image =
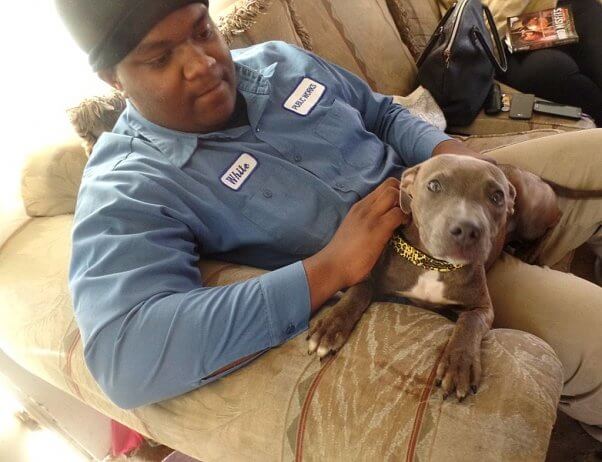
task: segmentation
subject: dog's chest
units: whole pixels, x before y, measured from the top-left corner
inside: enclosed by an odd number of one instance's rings
[[[416,300],[439,305],[446,305],[457,304],[458,302],[450,299],[445,296],[446,290],[446,285],[440,276],[440,273],[436,271],[429,271],[428,270],[420,274],[415,284],[409,289],[395,291],[395,294]]]

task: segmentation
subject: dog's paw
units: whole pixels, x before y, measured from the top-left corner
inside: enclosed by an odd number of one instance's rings
[[[440,362],[437,369],[436,380],[436,384],[442,388],[444,399],[448,396],[455,392],[457,398],[460,402],[468,395],[470,390],[475,395],[480,384],[481,372],[481,352],[480,345],[475,345],[474,342],[463,342],[452,339],[448,342]]]
[[[337,310],[335,307],[324,317],[316,321],[309,331],[307,336],[308,344],[308,354],[312,355],[315,351],[318,357],[322,359],[337,352],[345,343],[350,335],[354,325],[349,319],[343,315],[342,310]]]

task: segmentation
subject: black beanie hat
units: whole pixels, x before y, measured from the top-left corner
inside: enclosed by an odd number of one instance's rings
[[[174,11],[186,5],[193,3],[202,3],[208,6],[208,0],[72,0],[56,0],[57,9],[68,29],[77,43],[89,56],[89,61],[94,71],[108,68],[118,63],[131,51],[136,47],[153,26]]]

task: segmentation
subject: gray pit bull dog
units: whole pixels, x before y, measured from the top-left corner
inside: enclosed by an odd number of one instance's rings
[[[322,358],[340,349],[350,335],[353,328],[373,299],[383,295],[396,295],[408,298],[418,305],[431,309],[452,308],[459,313],[453,333],[447,344],[437,370],[437,383],[443,387],[444,397],[454,392],[459,400],[463,400],[471,389],[475,394],[481,378],[481,340],[491,327],[494,313],[486,282],[486,270],[495,260],[502,250],[514,211],[516,189],[499,167],[487,161],[470,157],[445,154],[437,156],[407,170],[402,174],[400,188],[400,207],[405,214],[411,216],[408,224],[399,228],[381,256],[367,280],[349,288],[324,317],[316,322],[309,331],[309,354],[316,352]]]

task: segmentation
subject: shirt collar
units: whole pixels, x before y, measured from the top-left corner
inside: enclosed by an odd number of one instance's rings
[[[128,126],[135,131],[137,136],[147,140],[152,144],[173,163],[180,168],[188,161],[197,148],[199,140],[220,139],[234,139],[239,137],[250,129],[249,126],[241,126],[204,134],[177,131],[160,126],[148,120],[127,100],[122,120]],[[260,118],[272,88],[269,79],[273,74],[276,64],[257,70],[251,68],[235,62],[235,69],[237,76],[237,88],[246,100],[249,120],[251,127],[255,128]],[[119,123],[114,130],[120,132]]]

